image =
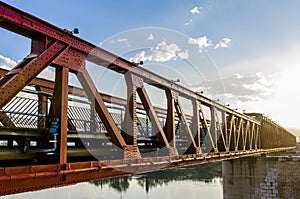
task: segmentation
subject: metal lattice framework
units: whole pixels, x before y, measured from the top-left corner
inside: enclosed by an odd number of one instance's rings
[[[0,181],[4,189],[0,189],[0,195],[61,185],[136,172],[144,172],[153,169],[166,168],[226,159],[293,148],[295,144],[295,137],[278,125],[259,114],[242,114],[218,103],[198,93],[194,92],[163,77],[102,49],[73,35],[68,31],[59,28],[29,14],[0,2],[0,27],[31,39],[31,52],[10,71],[0,69],[0,139],[6,147],[0,147]],[[86,60],[124,76],[127,88],[127,100],[101,93],[97,89],[86,68]],[[167,102],[167,109],[155,108],[144,85],[151,86],[164,91]],[[40,73],[50,65],[55,67],[55,82],[37,77]],[[70,72],[75,74],[83,89],[68,85]],[[181,98],[189,100],[192,104],[193,114],[185,114]],[[27,86],[35,87],[36,91],[31,93],[34,99],[18,95]],[[85,103],[78,101],[76,105],[70,107],[70,95],[85,98]],[[267,139],[276,130],[276,145],[272,145]],[[22,179],[32,181],[32,183],[22,183]],[[100,157],[101,161],[94,160],[92,156]],[[142,102],[137,103],[137,95]],[[115,153],[120,150],[122,154]]]

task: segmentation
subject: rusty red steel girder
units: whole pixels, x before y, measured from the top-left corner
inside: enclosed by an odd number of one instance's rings
[[[137,66],[137,65],[92,44],[73,35],[68,31],[59,28],[27,13],[21,11],[2,2],[0,10],[2,21],[0,25],[2,27],[35,40],[36,35],[46,36],[52,39],[62,41],[70,47],[64,52],[53,63],[59,62],[63,67],[67,67],[76,71],[82,68],[82,64],[86,60],[90,61],[98,65],[106,67],[119,73],[125,73],[129,71],[134,74],[142,78],[144,82],[162,89],[165,88],[170,89],[178,93],[182,96],[191,99],[195,99],[206,105],[211,105],[223,111],[234,114],[238,116],[254,122],[257,122],[255,120],[218,103],[204,96],[190,90],[156,74],[143,68]]]
[[[0,195],[9,194],[71,184],[90,180],[134,173],[140,173],[155,169],[168,168],[186,165],[202,163],[290,149],[295,147],[294,138],[284,129],[261,115],[246,115],[233,110],[141,67],[73,35],[69,31],[61,29],[49,23],[4,3],[0,1],[0,27],[24,36],[31,39],[31,51],[27,57],[10,71],[0,70],[0,110],[8,103],[26,86],[30,85],[52,94],[51,105],[48,118],[59,118],[58,149],[59,159],[56,164],[32,165],[4,167],[0,167]],[[83,96],[95,102],[94,107],[101,120],[112,142],[124,152],[122,159],[95,161],[68,162],[67,150],[68,134],[68,94]],[[86,68],[86,60],[124,75],[126,80],[128,100],[122,99],[99,93]],[[150,119],[161,147],[167,148],[167,153],[158,157],[142,157],[137,142],[137,109],[144,109]],[[127,108],[122,128],[128,132],[126,139],[122,136],[105,103],[106,102],[122,105]],[[146,84],[165,91],[167,102],[167,110],[154,108],[144,86]],[[175,117],[182,121],[183,127],[190,144],[186,149],[186,154],[180,156],[176,147]],[[37,78],[38,74],[50,65],[55,67],[55,82],[43,79]],[[201,147],[200,125],[208,134],[208,141],[214,150],[203,153]],[[179,96],[192,101],[193,115],[189,116],[186,115],[180,101]],[[76,88],[68,85],[69,73],[75,73],[83,89]],[[0,121],[4,127],[14,125],[4,112],[0,112]],[[278,139],[284,139],[274,145],[266,140],[272,133],[274,128],[277,133]],[[166,122],[164,127],[160,122],[157,115],[158,112],[166,115]],[[210,109],[209,121],[203,107]],[[136,102],[137,94],[141,100],[141,104]],[[188,123],[188,118],[192,123],[191,128]]]

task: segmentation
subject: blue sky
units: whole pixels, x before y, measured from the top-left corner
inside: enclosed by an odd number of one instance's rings
[[[174,64],[174,70],[180,71],[179,67],[181,59],[187,52],[192,57],[191,46],[197,47],[199,55],[206,51],[218,71],[218,76],[207,78],[203,84],[203,78],[193,84],[199,84],[197,89],[204,89],[204,85],[210,87],[212,96],[218,96],[221,92],[225,97],[225,103],[231,103],[233,108],[237,107],[241,110],[263,112],[284,126],[300,127],[298,119],[300,94],[296,86],[300,84],[297,74],[300,70],[300,26],[299,22],[300,16],[300,1],[294,0],[207,0],[169,0],[135,1],[131,0],[123,1],[82,1],[76,0],[70,1],[60,0],[45,1],[31,0],[26,1],[16,0],[6,0],[5,2],[41,18],[62,28],[72,29],[77,26],[81,32],[78,36],[95,44],[105,43],[104,47],[109,48],[121,44],[132,46],[134,38],[124,34],[124,31],[131,31],[137,28],[156,27],[174,30],[186,36],[186,47],[175,40],[159,38],[158,33],[153,34],[152,46],[147,50],[141,50],[134,55],[147,60],[152,64]],[[8,64],[23,58],[29,52],[29,41],[0,29],[0,65]],[[155,59],[153,55],[157,57],[161,55],[153,51],[163,49],[172,51],[164,61]],[[224,84],[225,91],[220,91],[218,85]],[[190,77],[189,73],[180,72],[182,76]],[[145,51],[142,57],[141,51]]]

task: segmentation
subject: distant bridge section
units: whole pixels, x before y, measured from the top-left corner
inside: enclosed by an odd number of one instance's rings
[[[247,113],[246,115],[250,116],[254,116],[260,123],[261,128],[260,133],[261,133],[260,137],[261,141],[261,148],[266,149],[278,148],[282,146],[287,146],[294,147],[296,142],[296,137],[288,131],[275,122],[270,119],[262,114],[258,113]]]
[[[0,1],[0,27],[21,35],[31,40],[31,46],[29,54],[11,70],[0,69],[0,195],[10,194],[72,184],[85,181],[162,169],[243,157],[252,155],[292,149],[296,147],[296,137],[260,113],[243,114],[233,110],[202,95],[194,92],[163,77],[102,49],[75,36],[68,32]],[[95,64],[99,67],[106,67],[109,71],[121,75],[126,85],[126,99],[99,92],[91,78],[86,66],[87,61]],[[164,108],[154,107],[146,87],[152,87],[163,92],[168,105]],[[42,79],[37,76],[50,66],[55,68],[55,80]],[[80,87],[69,86],[70,75],[77,78]],[[193,111],[188,115],[182,104],[183,101],[188,101]]]

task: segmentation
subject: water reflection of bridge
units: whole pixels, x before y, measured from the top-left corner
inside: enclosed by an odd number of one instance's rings
[[[287,150],[295,147],[295,136],[262,114],[244,114],[231,109],[201,94],[193,91],[133,63],[96,46],[75,36],[69,31],[57,27],[40,19],[6,4],[0,1],[0,27],[23,36],[31,41],[30,53],[11,70],[0,70],[0,163],[0,195],[16,193],[72,184],[85,181],[135,173],[140,173],[167,168],[218,161],[277,151]],[[112,73],[120,78],[124,83],[124,91],[127,95],[126,100],[107,94],[100,93],[91,77],[87,66],[90,62],[95,67],[106,68],[107,73]],[[163,108],[154,107],[149,92],[149,88],[158,92],[167,103]],[[38,78],[39,73],[48,69],[55,71],[55,81]],[[80,86],[75,88],[68,83],[72,76]],[[188,115],[182,103],[187,102],[192,111]]]
[[[139,186],[144,187],[145,191],[148,193],[150,189],[154,188],[158,186],[167,185],[170,183],[177,181],[199,181],[207,183],[211,183],[213,179],[220,178],[222,177],[222,162],[213,162],[215,163],[208,164],[198,165],[180,168],[176,168],[167,170],[159,171],[148,173],[141,175],[129,176],[117,178],[106,179],[90,182],[97,186],[102,187],[103,185],[107,185],[119,192],[125,192],[129,187],[132,180],[136,180]]]
[[[139,176],[131,176],[95,181],[90,183],[100,187],[107,185],[116,191],[126,193],[130,186],[135,186],[132,181],[137,181],[138,186],[144,187],[145,192],[151,194],[151,189],[155,189],[160,186],[165,185],[167,193],[169,191],[166,185],[185,180],[188,184],[192,181],[212,183],[213,179],[220,179],[223,185],[223,197],[228,199],[237,198],[284,198],[295,199],[299,197],[300,189],[298,185],[300,178],[299,169],[300,171],[300,157],[295,154],[287,156],[280,154],[280,156],[272,154],[272,156],[266,157],[250,157],[213,163],[211,164],[193,166],[149,173]],[[145,198],[142,196],[137,196],[137,198]]]

